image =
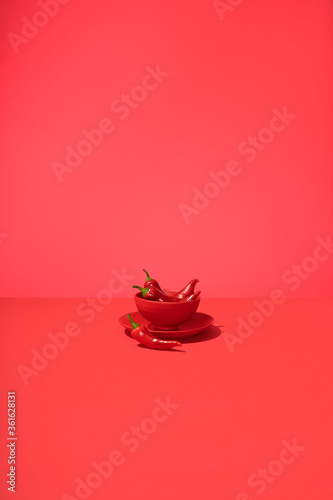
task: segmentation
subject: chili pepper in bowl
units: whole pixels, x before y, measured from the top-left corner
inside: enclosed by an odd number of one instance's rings
[[[170,349],[174,347],[181,347],[182,345],[180,342],[171,340],[162,340],[157,338],[153,336],[145,326],[134,322],[129,314],[127,315],[132,325],[131,334],[133,338],[139,342],[147,347],[151,348],[160,349]]]
[[[159,300],[167,295],[164,292],[157,280],[150,277],[147,270],[143,269],[147,276],[144,286],[143,291],[148,287],[152,286],[158,289],[163,295],[158,298],[154,297],[159,295],[155,292],[141,291],[142,297],[151,300],[158,300],[161,302],[172,302],[172,300],[164,298],[164,300]],[[176,293],[172,295],[168,295],[167,297],[170,297],[175,300],[183,300],[189,297],[194,294],[195,285],[199,282],[198,278],[190,281],[187,285]],[[133,288],[139,288],[138,286]]]
[[[146,287],[150,285],[152,285],[154,286],[161,291],[163,291],[158,282],[154,279],[149,276],[148,272],[144,269],[143,270],[146,274],[147,278],[144,284],[144,287]]]
[[[178,299],[167,295],[161,290],[160,290],[153,285],[148,285],[148,286],[144,288],[139,286],[133,285],[133,288],[138,288],[141,292],[142,298],[144,298],[150,300],[162,302],[176,302],[180,300]]]
[[[194,291],[196,284],[200,281],[197,279],[193,279],[182,289],[174,295],[172,295],[172,297],[178,300],[181,300],[186,298],[190,296],[194,293]]]
[[[201,292],[202,291],[199,291],[197,292],[193,294],[192,294],[184,299],[180,300],[180,302],[186,302],[194,300],[196,300],[199,296]]]

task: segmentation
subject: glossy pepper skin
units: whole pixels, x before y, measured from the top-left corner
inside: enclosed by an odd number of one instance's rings
[[[199,291],[197,292],[193,294],[192,294],[184,299],[180,300],[180,302],[190,301],[195,300],[197,299],[201,292],[202,291]]]
[[[182,289],[178,292],[176,294],[172,295],[172,297],[178,300],[182,300],[194,294],[194,290],[196,285],[199,281],[198,279],[193,279]]]
[[[161,290],[160,290],[153,285],[148,285],[148,286],[144,288],[134,285],[133,284],[133,288],[137,288],[141,291],[142,297],[143,298],[150,300],[162,302],[176,302],[180,300],[178,299],[167,295]]]
[[[149,276],[148,272],[144,269],[143,270],[146,274],[147,277],[145,282],[144,284],[144,288],[150,285],[152,285],[154,286],[161,291],[163,291],[158,282],[154,279]]]
[[[180,342],[171,340],[162,340],[155,337],[151,334],[145,326],[134,322],[128,313],[127,316],[131,322],[132,326],[131,333],[132,337],[139,342],[147,347],[156,349],[165,350],[170,349],[174,347],[179,347],[182,345]]]

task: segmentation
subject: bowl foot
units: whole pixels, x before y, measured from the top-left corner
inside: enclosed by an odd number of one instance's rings
[[[171,325],[163,326],[155,325],[154,323],[154,327],[156,330],[165,331],[172,331],[177,330],[179,329],[179,325]]]

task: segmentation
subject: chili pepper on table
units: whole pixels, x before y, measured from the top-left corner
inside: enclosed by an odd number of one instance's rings
[[[148,285],[148,286],[144,288],[139,286],[133,285],[133,288],[138,288],[141,292],[143,298],[150,300],[162,302],[176,302],[180,300],[178,299],[167,295],[161,290],[160,290],[153,285]]]
[[[174,298],[178,300],[181,300],[186,298],[190,296],[194,293],[194,291],[196,284],[200,281],[197,279],[193,279],[182,289],[178,292],[176,294],[172,295],[172,298]]]
[[[161,291],[163,291],[161,287],[157,281],[149,276],[148,272],[144,269],[143,270],[146,274],[147,278],[144,284],[144,287],[146,287],[150,285],[152,285],[159,289]]]
[[[132,326],[131,333],[132,337],[147,347],[151,348],[160,349],[170,349],[174,347],[179,347],[183,345],[180,342],[171,340],[162,340],[157,338],[153,336],[145,326],[134,322],[129,313],[127,316],[131,322]]]

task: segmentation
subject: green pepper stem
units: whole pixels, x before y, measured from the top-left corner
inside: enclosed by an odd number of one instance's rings
[[[150,280],[151,278],[148,273],[144,268],[143,270],[146,274],[147,276],[147,280]]]
[[[142,293],[142,297],[146,297],[145,296],[147,293],[149,288],[148,287],[144,288],[143,288],[139,286],[134,285],[131,287],[136,288],[138,288],[141,292]]]
[[[134,322],[131,317],[129,313],[127,316],[129,319],[132,325],[132,331],[135,327],[136,328],[140,326],[140,324]]]

